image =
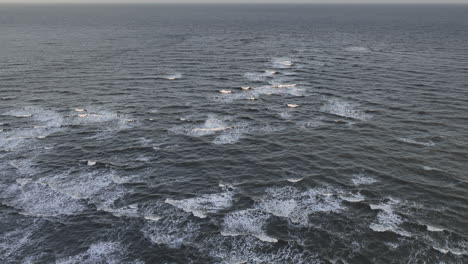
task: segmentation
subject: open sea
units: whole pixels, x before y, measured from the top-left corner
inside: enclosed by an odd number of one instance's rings
[[[340,264],[363,263],[468,263],[468,5],[0,5],[0,263],[125,263],[129,264],[290,263],[327,263]]]

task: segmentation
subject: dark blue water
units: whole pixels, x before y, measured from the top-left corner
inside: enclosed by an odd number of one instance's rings
[[[4,5],[0,7],[0,262],[4,263],[468,263],[468,6],[328,5],[219,6],[205,5],[110,5],[28,6]]]

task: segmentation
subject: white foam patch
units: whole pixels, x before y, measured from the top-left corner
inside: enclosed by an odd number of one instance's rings
[[[432,147],[436,145],[435,143],[429,140],[425,141],[419,141],[414,139],[408,138],[399,138],[400,141],[411,144],[423,146],[430,147]]]
[[[376,179],[366,175],[360,174],[354,174],[352,180],[353,184],[357,186],[362,185],[368,185],[376,183],[377,181]]]
[[[349,52],[360,53],[369,53],[370,51],[370,49],[366,47],[360,46],[349,46],[351,47],[346,47],[345,50]]]
[[[65,258],[59,259],[55,262],[58,264],[84,264],[107,263],[111,264],[123,263],[127,263],[144,264],[140,261],[127,261],[127,249],[121,244],[117,242],[99,242],[91,245],[87,250],[87,251],[77,255]]]
[[[4,198],[2,204],[22,210],[25,215],[41,216],[74,215],[86,209],[86,205],[82,202],[62,193],[52,189],[48,185],[32,182],[21,185],[15,184],[8,186],[2,186],[0,193],[0,198]]]
[[[147,220],[142,230],[142,231],[146,237],[156,244],[162,244],[172,248],[177,248],[186,243],[188,243],[194,239],[200,228],[198,224],[192,221],[189,214],[178,211],[171,211],[169,210],[156,221],[151,220]]]
[[[221,210],[227,209],[231,207],[233,203],[235,192],[231,191],[221,192],[223,193],[208,194],[202,195],[198,197],[180,200],[166,199],[165,202],[171,205],[183,210],[183,211],[191,213],[195,216],[201,218],[206,218],[208,213],[215,213]]]
[[[275,243],[277,240],[267,235],[264,229],[266,223],[270,216],[262,211],[254,209],[248,209],[227,214],[224,218],[224,222],[223,227],[221,234],[224,236],[234,236],[249,235],[254,236],[262,241]]]
[[[373,231],[380,232],[387,232],[385,231],[393,232],[402,236],[409,237],[412,235],[410,233],[400,228],[400,224],[403,223],[403,219],[399,215],[395,213],[395,208],[400,204],[400,200],[392,199],[391,198],[387,201],[381,203],[377,205],[371,204],[370,207],[373,210],[377,210],[381,211],[377,215],[377,220],[369,226]]]
[[[331,212],[335,212],[343,210],[342,201],[338,196],[341,192],[340,190],[331,188],[316,188],[305,191],[301,191],[293,187],[287,186],[287,187],[267,189],[264,195],[256,199],[257,201],[256,205],[258,209],[276,216],[288,218],[292,223],[296,224],[307,225],[309,222],[309,215],[320,212],[324,213]]]
[[[356,119],[364,121],[369,119],[373,117],[372,116],[361,111],[357,109],[355,104],[351,103],[338,99],[331,99],[319,109],[321,110],[320,111],[331,114],[343,117]]]

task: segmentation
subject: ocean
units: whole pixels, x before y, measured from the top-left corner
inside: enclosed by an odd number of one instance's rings
[[[468,5],[246,5],[0,5],[0,257],[2,263],[295,263],[468,263]]]

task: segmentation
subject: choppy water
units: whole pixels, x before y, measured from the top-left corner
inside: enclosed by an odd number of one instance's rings
[[[467,263],[468,258],[468,15],[467,6],[140,6],[1,6],[0,15],[0,254],[3,263]],[[300,105],[290,109],[287,104]]]

